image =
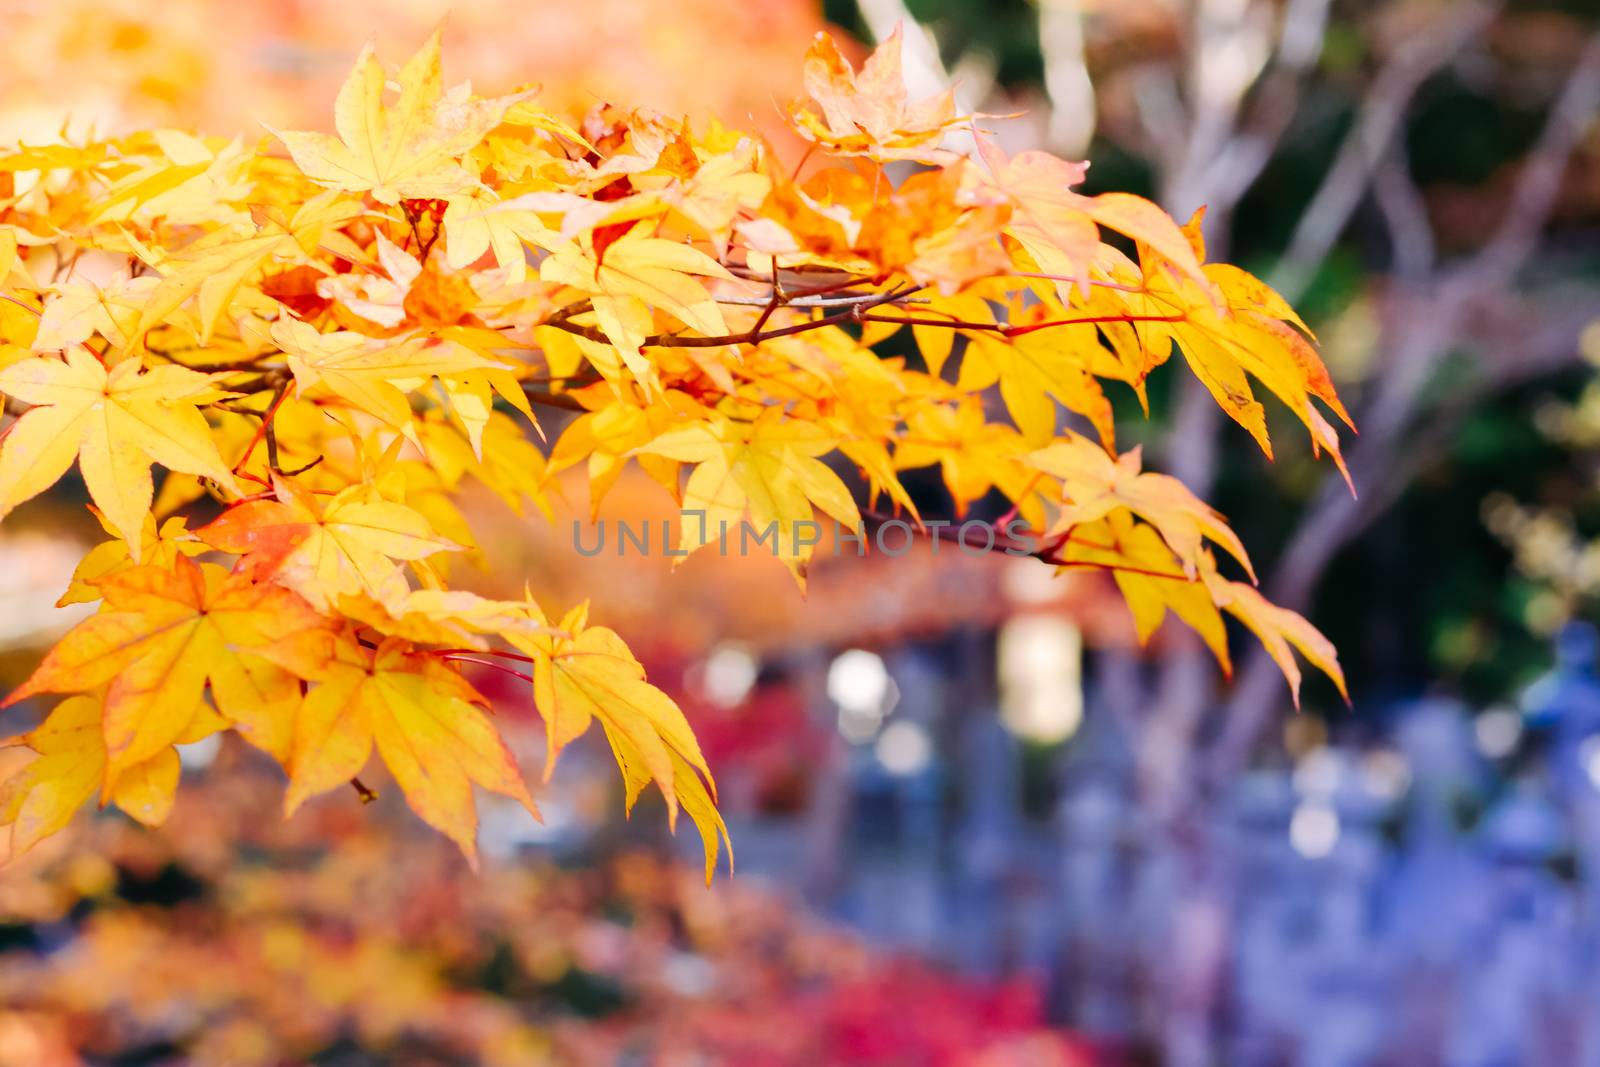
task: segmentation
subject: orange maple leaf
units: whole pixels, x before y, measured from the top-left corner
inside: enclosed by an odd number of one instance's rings
[[[249,500],[232,508],[210,524],[195,531],[195,535],[211,547],[244,556],[241,565],[248,573],[281,581],[320,609],[338,601],[339,596],[364,594],[382,603],[390,603],[410,591],[398,561],[417,561],[440,551],[458,550],[462,547],[436,534],[424,515],[407,506],[381,497],[369,486],[355,485],[323,501],[290,480],[274,476],[275,500]]]
[[[28,679],[4,701],[4,707],[41,692],[77,693],[109,683],[102,722],[107,755],[103,791],[108,796],[122,772],[173,745],[204,710],[202,694],[208,681],[219,711],[230,721],[262,729],[258,744],[273,747],[267,739],[274,731],[262,720],[285,710],[280,701],[264,704],[293,670],[304,673],[316,660],[286,656],[287,638],[327,625],[302,598],[282,586],[254,581],[249,574],[231,574],[215,564],[197,564],[180,553],[169,567],[146,565],[119,572],[97,583],[105,601],[100,612],[70,629]]]

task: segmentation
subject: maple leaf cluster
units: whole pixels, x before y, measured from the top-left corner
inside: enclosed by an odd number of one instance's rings
[[[1225,613],[1254,630],[1298,690],[1295,647],[1344,688],[1334,650],[1310,625],[1219,570],[1214,545],[1249,572],[1249,558],[1222,518],[1171,478],[1142,470],[1138,451],[1118,452],[1106,381],[1145,397],[1146,376],[1175,352],[1270,456],[1260,385],[1275,394],[1337,460],[1338,436],[1317,405],[1348,421],[1304,325],[1277,294],[1238,268],[1206,262],[1197,219],[1182,226],[1138,196],[1075,193],[1085,168],[1033,150],[1008,158],[945,97],[908,100],[895,36],[857,72],[821,34],[803,68],[808,96],[788,112],[808,156],[795,172],[756,135],[601,105],[576,122],[539,107],[532,89],[486,99],[443,82],[437,34],[393,75],[366,49],[334,102],[334,134],[274,130],[254,145],[158,129],[85,145],[21,146],[0,156],[0,389],[16,416],[0,445],[0,516],[77,470],[111,539],[86,556],[63,600],[99,603],[9,699],[66,694],[39,728],[17,740],[38,756],[0,786],[0,819],[16,852],[59,829],[94,795],[151,824],[169,812],[181,769],[173,747],[232,729],[287,771],[286,809],[356,779],[375,749],[414,810],[474,856],[476,786],[535,807],[518,766],[462,664],[487,664],[525,680],[554,755],[599,720],[633,802],[651,783],[698,824],[711,874],[724,836],[711,773],[685,717],[611,630],[589,624],[585,606],[552,620],[531,597],[496,601],[448,586],[451,563],[476,551],[458,496],[471,482],[544,510],[547,481],[565,468],[586,468],[595,507],[632,460],[700,521],[680,525],[685,553],[744,521],[778,530],[775,552],[801,584],[813,547],[798,531],[819,512],[854,530],[870,517],[838,471],[853,469],[868,498],[920,523],[903,471],[938,467],[958,515],[994,491],[1006,497],[1045,565],[1111,571],[1146,637],[1171,613],[1196,629],[1226,665]],[[575,412],[545,453],[536,407]],[[882,357],[873,346],[908,332],[918,357]]]

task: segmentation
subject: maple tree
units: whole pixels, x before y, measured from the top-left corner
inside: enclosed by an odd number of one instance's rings
[[[1253,576],[1245,550],[1222,518],[1173,478],[1143,470],[1138,450],[1118,452],[1106,381],[1145,397],[1146,376],[1177,352],[1226,412],[1272,455],[1256,383],[1275,395],[1338,462],[1338,434],[1318,406],[1349,422],[1304,324],[1274,291],[1238,268],[1207,261],[1197,218],[1182,225],[1136,195],[1075,193],[1086,167],[1031,150],[1008,158],[949,95],[909,100],[896,35],[856,71],[824,33],[804,61],[806,95],[787,115],[808,152],[797,168],[751,133],[602,104],[573,122],[538,105],[533,89],[485,99],[443,82],[437,34],[391,76],[368,46],[336,98],[333,134],[274,130],[253,144],[158,129],[76,146],[19,147],[0,156],[0,389],[14,418],[0,443],[0,516],[49,488],[75,463],[111,540],[87,555],[64,601],[101,601],[8,701],[54,692],[68,697],[22,743],[38,757],[0,784],[0,820],[14,852],[57,830],[94,794],[153,824],[170,810],[180,771],[173,747],[231,729],[284,766],[287,811],[360,775],[374,748],[414,811],[474,856],[474,785],[535,805],[466,664],[517,676],[547,726],[548,760],[599,720],[632,802],[652,783],[701,830],[710,878],[725,834],[711,772],[685,716],[611,629],[589,625],[584,605],[554,619],[529,597],[494,601],[448,585],[453,564],[476,551],[458,496],[471,482],[543,510],[550,477],[583,466],[596,508],[631,459],[681,505],[680,552],[717,544],[724,525],[776,530],[772,549],[803,588],[818,513],[863,536],[884,508],[922,522],[902,472],[938,466],[958,518],[994,491],[1008,499],[1000,544],[1056,568],[1110,571],[1146,638],[1172,613],[1198,631],[1226,667],[1225,614],[1255,632],[1299,694],[1295,648],[1344,689],[1335,651],[1311,625],[1222,572],[1213,545]],[[539,407],[576,414],[543,450]],[[906,332],[919,356],[884,356],[874,346]]]

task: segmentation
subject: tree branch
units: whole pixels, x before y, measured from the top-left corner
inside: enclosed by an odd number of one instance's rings
[[[1375,169],[1385,157],[1415,94],[1428,79],[1447,64],[1488,25],[1500,8],[1499,2],[1449,6],[1430,31],[1413,34],[1378,74],[1351,128],[1294,233],[1282,263],[1272,277],[1272,284],[1292,302],[1302,293],[1327,256],[1359,204]]]
[[[1406,429],[1416,423],[1416,406],[1437,362],[1461,337],[1467,313],[1507,286],[1532,253],[1553,205],[1568,159],[1600,103],[1600,33],[1586,45],[1554,105],[1514,188],[1508,209],[1485,247],[1464,265],[1447,272],[1421,294],[1416,306],[1426,311],[1395,317],[1400,336],[1386,347],[1392,367],[1368,413],[1357,420],[1364,431],[1348,460],[1353,475],[1373,499],[1368,503],[1352,499],[1329,480],[1314,506],[1304,513],[1268,586],[1275,603],[1291,609],[1302,609],[1330,561],[1358,533],[1399,497],[1416,460],[1404,443]],[[1211,762],[1213,780],[1223,780],[1241,767],[1280,702],[1271,660],[1258,650],[1251,654],[1235,688]],[[1564,345],[1570,360],[1577,346],[1569,340]],[[1517,378],[1498,377],[1501,387]]]

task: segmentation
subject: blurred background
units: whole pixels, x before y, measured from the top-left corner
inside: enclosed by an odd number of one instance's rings
[[[914,96],[955,78],[963,109],[1022,117],[994,124],[1004,145],[1091,159],[1090,186],[1144,192],[1181,218],[1202,204],[1211,252],[1261,274],[1303,310],[1362,432],[1347,452],[1360,497],[1287,441],[1270,464],[1186,378],[1157,374],[1148,423],[1130,403],[1118,432],[1225,512],[1257,558],[1272,598],[1307,614],[1342,650],[1354,706],[1313,682],[1298,714],[1270,663],[1244,654],[1230,683],[1187,635],[1167,629],[1141,651],[1113,586],[1091,574],[1054,581],[1033,561],[953,555],[823,560],[804,601],[773,560],[576,557],[569,523],[587,504],[573,486],[555,524],[518,518],[490,498],[473,505],[481,545],[498,566],[477,587],[513,593],[524,577],[555,607],[587,597],[685,706],[720,782],[740,873],[700,886],[696,841],[667,839],[659,804],[622,821],[617,773],[603,749],[575,745],[541,798],[545,824],[485,802],[482,876],[387,796],[369,808],[337,793],[280,825],[277,782],[242,747],[192,745],[175,816],[159,832],[89,815],[0,874],[0,1065],[842,1064],[1486,1067],[1600,1065],[1600,684],[1594,619],[1600,594],[1600,26],[1593,0],[987,0],[653,0],[389,2],[14,0],[0,4],[0,141],[41,143],[162,124],[254,139],[262,127],[328,128],[333,93],[364,39],[404,56],[443,18],[448,75],[489,91],[537,80],[551,105],[580,112],[602,100],[752,125],[786,151],[777,106],[799,92],[799,61],[817,28],[853,37],[858,58],[902,21]],[[50,607],[96,530],[67,484],[0,530],[0,681],[12,686],[74,617]],[[611,520],[669,514],[660,490],[624,481],[605,505]],[[500,704],[531,717],[526,694],[499,689]]]

